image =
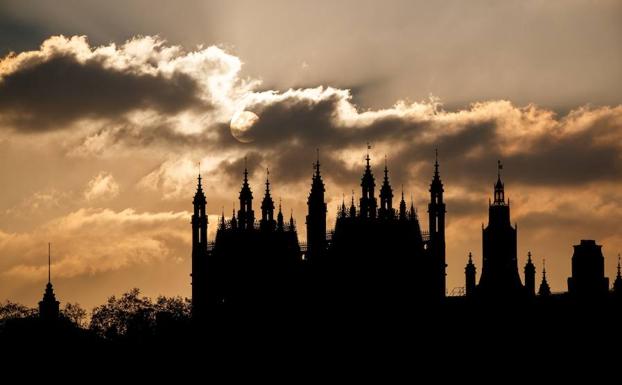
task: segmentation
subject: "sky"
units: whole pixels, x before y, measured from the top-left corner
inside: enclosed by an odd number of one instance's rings
[[[103,303],[108,296],[139,287],[145,295],[190,296],[190,210],[200,164],[207,198],[211,240],[221,212],[230,217],[240,186],[246,156],[255,198],[262,197],[267,167],[270,171],[272,194],[297,221],[300,241],[305,241],[304,219],[315,151],[319,147],[328,205],[328,227],[333,228],[337,205],[358,191],[368,142],[377,182],[386,158],[395,195],[413,199],[424,228],[436,147],[447,205],[447,235],[448,289],[464,286],[464,267],[470,251],[481,272],[481,233],[497,172],[497,159],[504,163],[502,174],[518,231],[519,270],[531,250],[539,278],[544,257],[552,291],[565,291],[573,245],[590,238],[603,245],[607,276],[614,278],[618,254],[622,249],[622,157],[622,3],[618,1],[537,0],[513,1],[261,1],[8,1],[0,3],[0,302],[9,299],[33,306],[41,299],[47,277],[47,243],[52,242],[52,278],[60,302],[78,302],[87,308]]]

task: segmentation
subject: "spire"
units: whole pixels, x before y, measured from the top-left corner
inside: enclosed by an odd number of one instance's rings
[[[279,198],[279,204],[277,218],[277,230],[279,231],[283,231],[284,229],[284,220],[282,212],[281,198]]]
[[[621,268],[621,257],[619,252],[618,256],[617,273],[617,278],[622,279]]]
[[[402,220],[406,220],[407,216],[405,199],[404,198],[404,189],[402,184],[401,199],[399,207],[399,219]]]
[[[45,320],[50,321],[57,319],[59,315],[59,301],[57,301],[53,290],[53,286],[51,282],[51,243],[48,243],[48,280],[44,294],[42,299],[39,303],[39,309],[40,317]]]
[[[497,163],[498,173],[498,179],[494,187],[494,204],[497,205],[505,205],[504,192],[504,185],[501,180],[501,170],[503,169],[503,165],[499,159]]]
[[[244,160],[245,166],[244,171],[244,175],[242,187],[239,196],[240,206],[238,213],[238,228],[243,229],[250,230],[254,228],[254,211],[252,207],[252,203],[253,197],[248,181],[248,176],[247,159],[245,156]]]
[[[296,231],[295,222],[293,218],[293,209],[291,209],[290,214],[290,218],[289,223],[290,231]]]
[[[354,190],[352,190],[351,207],[350,205],[349,213],[351,218],[355,218],[356,216],[356,208],[354,202]]]
[[[51,282],[51,243],[48,243],[48,284],[52,283]],[[618,265],[618,273],[619,271],[619,263]]]
[[[193,204],[196,205],[205,205],[206,203],[206,198],[204,193],[202,189],[202,178],[200,173],[199,172],[197,179],[197,189],[194,197]]]
[[[528,251],[528,259],[525,265],[524,269],[524,273],[525,283],[524,285],[527,291],[530,296],[535,296],[536,292],[535,291],[535,280],[536,270],[531,258],[531,253],[532,252]]]
[[[438,154],[438,148],[435,148],[435,169],[434,176],[436,178],[434,179],[439,178],[439,171]]]
[[[442,203],[442,194],[444,191],[442,182],[440,178],[439,168],[438,153],[438,149],[435,149],[434,175],[432,181],[430,185],[431,201],[438,203]]]
[[[371,170],[370,163],[369,149],[371,149],[371,145],[368,142],[367,149],[367,153],[365,158],[366,162],[365,170],[361,182],[361,187],[362,189],[359,207],[360,213],[360,217],[363,218],[375,219],[377,212],[377,201],[374,195],[375,184],[375,180]]]
[[[417,219],[417,215],[415,207],[414,206],[413,195],[411,192],[410,201],[410,206],[409,215],[409,219],[413,220]]]
[[[270,191],[269,170],[270,169],[266,168],[266,179],[265,186],[266,184],[265,194],[262,203],[261,207],[262,211],[262,216],[261,225],[264,229],[269,230],[274,230],[276,224],[274,222],[274,203],[271,196]]]
[[[237,222],[235,210],[235,202],[232,207],[232,217],[230,223],[231,223],[231,227],[232,229],[236,229],[237,227]]]
[[[340,210],[340,216],[341,218],[345,218],[346,216],[346,211],[345,198],[345,194],[342,194],[342,204]]]
[[[467,297],[471,297],[475,294],[476,286],[476,268],[472,260],[472,253],[469,251],[468,262],[465,268],[465,293]]]
[[[545,260],[543,257],[543,264],[542,281],[538,292],[539,296],[549,296],[551,293],[550,287],[547,281],[546,276]]]
[[[316,148],[316,152],[317,156],[316,157],[316,161],[314,167],[315,165],[315,177],[319,177],[320,175],[320,167],[319,152],[319,148]]]
[[[394,216],[394,211],[392,206],[392,202],[393,194],[390,184],[388,175],[387,158],[385,154],[384,180],[380,192],[380,202],[379,217],[385,219],[392,219]]]
[[[220,229],[225,229],[225,221],[224,210],[224,206],[222,206],[222,211],[221,218],[219,226]]]

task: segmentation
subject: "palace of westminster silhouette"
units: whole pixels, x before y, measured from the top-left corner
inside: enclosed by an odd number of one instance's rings
[[[293,212],[286,223],[279,203],[276,216],[267,172],[260,219],[256,221],[252,193],[245,166],[239,200],[239,210],[228,219],[222,213],[214,242],[208,242],[207,202],[200,174],[193,202],[194,210],[191,218],[192,234],[192,319],[200,322],[225,309],[292,308],[299,306],[383,306],[387,307],[432,306],[449,303],[478,305],[483,303],[510,304],[577,304],[615,302],[615,309],[622,308],[622,276],[620,258],[618,256],[617,275],[611,289],[604,271],[604,257],[600,247],[594,240],[582,240],[575,246],[571,261],[573,274],[568,279],[568,293],[553,294],[547,282],[544,266],[540,285],[536,291],[536,270],[529,252],[522,283],[517,260],[517,230],[510,221],[510,201],[506,199],[499,161],[493,201],[489,201],[489,223],[482,231],[482,270],[478,283],[476,269],[470,252],[465,270],[465,287],[456,295],[448,296],[446,286],[445,207],[437,153],[429,189],[428,218],[428,231],[423,231],[413,202],[407,209],[403,190],[397,209],[393,204],[394,196],[386,163],[378,201],[375,194],[376,183],[367,153],[361,185],[361,195],[357,206],[353,196],[348,205],[343,201],[338,211],[334,230],[327,233],[325,192],[318,153],[307,203],[308,211],[306,216],[307,238],[306,247],[300,247]],[[45,320],[57,320],[60,313],[49,274],[43,299],[39,303],[39,316]]]
[[[279,203],[277,215],[267,172],[260,218],[256,220],[246,166],[239,196],[239,210],[228,219],[222,214],[213,243],[208,243],[206,201],[199,175],[192,219],[192,293],[193,319],[203,319],[220,308],[291,306],[298,304],[384,306],[416,304],[433,305],[453,300],[481,303],[488,301],[531,303],[562,295],[573,300],[598,301],[613,298],[617,301],[622,300],[622,279],[619,260],[617,275],[612,291],[604,274],[604,258],[600,247],[594,240],[583,240],[575,246],[572,258],[572,275],[568,280],[568,293],[552,295],[543,267],[541,282],[536,291],[536,270],[529,252],[522,283],[517,260],[517,230],[510,221],[510,203],[505,197],[500,161],[493,199],[489,204],[489,223],[482,231],[482,270],[478,284],[471,252],[465,270],[465,287],[459,296],[446,296],[445,220],[446,210],[437,154],[429,190],[428,231],[422,230],[418,213],[412,202],[408,208],[403,193],[396,209],[386,161],[378,200],[376,196],[376,183],[367,153],[361,184],[361,193],[357,206],[353,196],[348,205],[344,199],[338,211],[334,230],[327,233],[325,191],[318,153],[307,203],[306,227],[307,231],[306,249],[300,246],[293,214],[286,223]]]

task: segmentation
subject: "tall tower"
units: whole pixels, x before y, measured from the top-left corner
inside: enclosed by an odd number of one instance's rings
[[[388,170],[386,160],[386,156],[385,158],[384,179],[381,187],[380,194],[380,207],[378,211],[378,216],[382,219],[393,219],[394,215],[394,211],[392,205],[393,192],[389,182],[388,174]]]
[[[535,291],[535,280],[536,270],[531,258],[531,253],[529,250],[528,255],[528,260],[524,268],[525,286],[528,296],[535,296],[536,292]]]
[[[269,171],[270,170],[266,170],[266,179],[265,186],[266,184],[265,194],[262,203],[261,207],[262,213],[262,217],[260,223],[260,229],[264,231],[273,231],[276,227],[276,223],[274,219],[274,203],[271,196],[270,192]]]
[[[252,206],[253,195],[248,183],[248,173],[247,168],[245,165],[244,173],[244,177],[242,187],[239,196],[240,204],[240,208],[238,212],[238,228],[244,230],[248,230],[253,229],[254,223],[254,212]]]
[[[489,219],[488,226],[482,230],[483,254],[482,272],[478,287],[478,294],[489,297],[515,297],[525,294],[519,275],[517,261],[517,229],[510,224],[510,208],[509,199],[507,204],[504,197],[504,185],[501,180],[500,173],[503,165],[498,160],[498,179],[494,187],[494,202],[489,203]]]
[[[469,257],[468,262],[465,268],[465,282],[466,296],[471,297],[475,293],[476,285],[476,268],[472,260],[472,254],[473,253],[469,252]]]
[[[362,190],[362,194],[360,200],[360,218],[376,219],[377,209],[377,203],[374,192],[375,188],[375,180],[371,171],[369,151],[366,156],[366,166],[361,184]],[[368,150],[371,148],[368,144]]]
[[[324,196],[325,188],[320,172],[319,149],[317,151],[317,159],[314,165],[314,174],[312,178],[312,183],[310,192],[307,203],[308,205],[308,213],[306,217],[307,235],[307,257],[311,260],[324,254],[326,247],[326,221],[327,207]],[[343,204],[342,211],[345,215],[345,204]]]
[[[609,289],[609,280],[604,274],[604,257],[602,251],[602,246],[597,244],[595,240],[581,240],[580,245],[574,245],[574,252],[572,258],[572,276],[568,278],[568,292],[572,297],[586,299],[593,299],[606,296]]]
[[[444,298],[446,290],[446,266],[445,227],[445,219],[446,207],[443,198],[444,187],[440,178],[438,158],[438,152],[436,149],[435,154],[435,169],[433,178],[429,188],[430,196],[430,202],[428,206],[429,220],[429,227],[431,254],[438,265],[439,295]]]
[[[48,242],[48,280],[44,294],[42,299],[39,303],[39,314],[41,319],[45,321],[53,321],[59,319],[59,306],[60,302],[56,300],[51,281],[51,246]]]
[[[200,173],[198,177],[197,189],[193,201],[194,210],[191,218],[192,232],[192,272],[191,276],[192,282],[192,316],[194,320],[204,319],[208,303],[208,289],[207,268],[208,260],[207,233],[208,217],[206,211],[206,198],[202,189],[201,176]]]

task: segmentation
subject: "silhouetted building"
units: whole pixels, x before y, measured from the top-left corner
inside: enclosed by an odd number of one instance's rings
[[[436,278],[439,283],[438,291],[437,295],[444,297],[446,293],[446,264],[445,227],[445,221],[446,207],[443,199],[444,187],[439,175],[438,152],[436,149],[436,153],[433,179],[429,189],[430,195],[430,203],[428,204],[429,222],[429,248],[433,261],[439,266],[435,266],[434,273],[438,274]]]
[[[196,192],[193,201],[193,213],[191,218],[192,234],[192,272],[191,276],[192,294],[192,315],[194,320],[202,320],[206,315],[209,293],[207,271],[209,270],[208,263],[208,241],[207,236],[208,216],[206,210],[206,198],[202,189],[201,176],[199,173]]]
[[[522,284],[519,275],[517,261],[517,229],[510,224],[510,202],[505,200],[504,193],[504,185],[501,179],[502,164],[498,161],[498,179],[494,187],[494,201],[489,204],[489,221],[487,227],[482,230],[483,238],[483,257],[482,272],[476,294],[481,297],[513,298],[525,296],[525,289]]]
[[[465,294],[468,298],[475,294],[476,286],[476,268],[472,260],[472,254],[473,253],[469,252],[468,262],[465,268],[465,283],[466,281],[465,290]]]
[[[366,155],[363,176],[361,180],[361,196],[358,212],[355,206],[353,198],[348,212],[343,201],[337,217],[334,231],[326,256],[317,264],[332,285],[330,296],[346,302],[361,303],[414,303],[414,301],[428,301],[441,299],[445,296],[444,225],[445,206],[442,197],[443,188],[438,171],[438,162],[435,163],[435,172],[431,187],[430,222],[434,236],[422,233],[416,211],[412,202],[410,209],[407,213],[403,193],[399,213],[392,206],[393,191],[390,183],[388,167],[385,162],[383,183],[380,190],[380,207],[378,208],[375,192],[375,179],[372,172],[369,154]]]
[[[531,258],[531,252],[528,252],[528,259],[525,266],[524,270],[525,284],[526,291],[529,296],[535,296],[536,292],[535,291],[535,280],[536,270]]]
[[[241,191],[239,195],[240,207],[237,217],[233,216],[229,221],[222,218],[216,233],[214,244],[208,255],[208,301],[210,306],[263,306],[287,302],[296,298],[299,273],[301,266],[301,251],[292,214],[288,224],[284,223],[281,204],[275,221],[274,210],[275,206],[271,194],[271,186],[268,172],[266,178],[264,195],[261,205],[261,218],[258,223],[254,220],[253,196],[248,180],[248,171],[245,167]]]
[[[311,260],[320,257],[326,253],[326,220],[327,208],[324,197],[325,187],[320,172],[319,149],[318,154],[314,167],[315,171],[313,175],[310,193],[307,201],[308,209],[308,213],[306,217],[307,237],[307,248],[306,259]],[[345,202],[343,207],[345,208]]]
[[[542,280],[539,288],[538,295],[542,297],[546,297],[551,295],[551,290],[546,278],[546,271],[544,259],[543,261]]]
[[[56,300],[51,281],[51,247],[48,243],[48,280],[44,294],[42,299],[39,303],[39,314],[41,319],[47,321],[53,321],[59,319],[59,306],[60,302]]]
[[[609,280],[604,274],[604,257],[602,253],[602,246],[596,244],[595,240],[581,240],[580,245],[574,245],[574,252],[572,258],[572,276],[568,278],[568,291],[570,295],[576,298],[597,298],[606,296],[609,290]]]

